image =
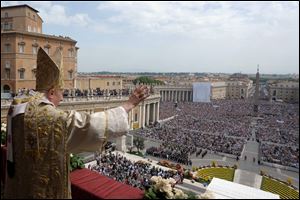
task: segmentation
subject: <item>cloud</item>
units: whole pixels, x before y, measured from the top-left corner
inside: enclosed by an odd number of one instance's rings
[[[283,29],[287,31],[297,23],[299,22],[299,5],[292,2],[209,2],[205,2],[200,2],[102,2],[98,5],[97,9],[101,11],[107,11],[114,14],[106,18],[106,22],[115,25],[119,24],[136,31],[149,33],[172,34],[181,34],[203,38],[229,37],[246,38],[256,32],[258,28],[265,30],[267,35],[270,34],[270,30]]]
[[[87,13],[78,13],[71,15],[68,14],[64,6],[54,3],[50,1],[3,1],[0,3],[6,6],[19,5],[26,4],[38,10],[40,15],[43,20],[45,24],[51,24],[63,26],[78,26],[85,27],[92,23],[92,21]]]

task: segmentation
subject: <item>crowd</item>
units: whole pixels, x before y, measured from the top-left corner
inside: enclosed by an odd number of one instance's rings
[[[139,188],[143,190],[149,188],[152,184],[150,180],[152,176],[160,176],[163,178],[173,178],[178,181],[180,180],[180,176],[177,170],[171,170],[167,171],[157,167],[151,166],[151,164],[149,163],[138,161],[139,162],[134,162],[119,154],[115,154],[110,152],[104,155],[101,155],[96,158],[97,164],[93,166],[91,166],[91,170],[97,171],[101,174],[109,177],[117,181]]]
[[[65,97],[75,96],[76,97],[86,97],[91,95],[96,96],[119,96],[117,95],[127,96],[129,95],[131,91],[128,89],[118,89],[120,90],[115,89],[111,90],[103,89],[101,90],[100,88],[88,90],[89,89],[82,89],[84,90],[77,89],[75,88],[74,90],[66,89],[64,90],[63,95]],[[23,88],[19,88],[16,94],[15,93],[11,93],[11,95],[12,97],[24,94],[31,90],[35,90],[33,89]]]
[[[253,102],[245,100],[219,100],[206,103],[180,102],[176,105],[172,102],[161,102],[160,109],[160,118],[164,119],[176,116],[168,121],[153,127],[146,129],[140,130],[136,133],[141,136],[157,140],[163,142],[159,149],[154,147],[147,150],[149,154],[159,157],[166,158],[185,164],[189,164],[189,156],[197,151],[203,149],[240,156],[244,144],[250,139],[252,126],[256,126],[256,133],[257,141],[261,142],[261,152],[262,160],[277,163],[284,165],[298,167],[295,163],[299,162],[299,104],[273,103],[265,101],[260,101],[257,125],[251,125],[251,120],[255,116],[253,112]],[[272,145],[266,144],[271,142]]]
[[[204,149],[216,152],[226,153],[240,156],[244,144],[251,137],[251,121],[253,117],[253,102],[245,100],[218,100],[208,103],[179,102],[176,105],[172,102],[161,102],[160,107],[160,119],[165,119],[174,116],[171,120],[147,129],[140,130],[136,133],[141,136],[158,140],[163,143],[159,150],[149,149],[148,153],[164,158],[169,157],[169,159],[186,164],[190,163],[190,155],[194,153],[200,149]],[[295,166],[295,163],[299,162],[299,104],[289,104],[278,102],[273,102],[261,101],[259,107],[258,117],[256,128],[256,135],[257,141],[261,142],[261,152],[262,160],[289,166]],[[75,96],[82,97],[90,95],[92,92],[94,96],[106,96],[127,95],[131,92],[128,89],[107,91],[98,89],[89,91],[76,89]],[[25,93],[29,90],[24,88],[18,91],[18,95]],[[64,96],[70,96],[71,90],[65,90]]]
[[[261,105],[260,110],[257,130],[256,135],[257,139],[262,143],[260,147],[261,151],[261,160],[264,161],[278,164],[288,166],[299,168],[299,104],[288,104],[276,102],[271,104],[267,103]]]
[[[287,166],[294,167],[299,169],[299,147],[277,146],[279,145],[270,144],[266,144],[264,143],[260,145],[261,154],[262,152],[261,161],[262,161],[279,164],[282,165]]]

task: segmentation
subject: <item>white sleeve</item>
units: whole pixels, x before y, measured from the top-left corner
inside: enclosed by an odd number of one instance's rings
[[[102,147],[103,143],[106,139],[115,138],[126,134],[129,129],[128,119],[128,115],[124,108],[120,106],[116,108],[101,112],[94,113],[92,114],[76,112],[77,111],[71,111],[69,115],[67,125],[69,130],[69,134],[67,142],[68,151],[74,153],[85,151],[97,151]]]

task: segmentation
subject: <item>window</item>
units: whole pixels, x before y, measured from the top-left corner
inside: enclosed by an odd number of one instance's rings
[[[36,27],[34,26],[33,28],[33,32],[36,32]]]
[[[33,15],[33,19],[36,20],[35,15]]]
[[[37,53],[37,46],[33,46],[32,48],[32,52],[35,56]]]
[[[4,51],[6,52],[10,52],[11,50],[11,45],[9,44],[5,44],[5,48]]]
[[[6,79],[10,79],[10,68],[6,68],[5,71],[5,77]]]
[[[4,93],[10,93],[10,87],[8,85],[4,85],[3,89],[4,91]]]
[[[120,82],[118,82],[118,85],[120,85]]]
[[[276,96],[276,90],[273,91],[273,96]]]
[[[4,25],[4,30],[8,30],[9,28],[8,22],[5,22]]]
[[[107,86],[109,86],[109,82],[107,82]]]
[[[74,57],[77,58],[77,48],[74,53]]]
[[[73,57],[73,49],[69,49],[68,54],[69,52],[69,57]]]
[[[70,70],[68,71],[69,75],[69,79],[73,79],[73,70]]]
[[[138,121],[138,116],[136,112],[135,115],[135,122]]]
[[[115,82],[113,82],[113,87],[115,84]]]
[[[31,27],[32,26],[28,25],[28,32],[31,32]]]
[[[25,69],[23,68],[21,68],[17,71],[19,71],[19,79],[24,79],[25,77]]]
[[[36,66],[33,66],[32,73],[32,78],[35,79],[36,77]]]
[[[19,44],[19,53],[24,53],[24,45],[23,44]]]
[[[6,61],[5,63],[5,67],[6,69],[10,69],[10,61]]]
[[[5,18],[8,18],[8,13],[6,12],[5,14]]]

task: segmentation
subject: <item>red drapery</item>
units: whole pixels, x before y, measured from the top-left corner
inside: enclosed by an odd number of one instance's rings
[[[85,199],[91,199],[89,198],[96,199],[142,199],[144,195],[143,191],[139,189],[116,181],[112,179],[102,175],[96,172],[85,169],[79,169],[81,170],[76,170],[71,173],[72,191],[72,195],[74,199],[78,198]]]

